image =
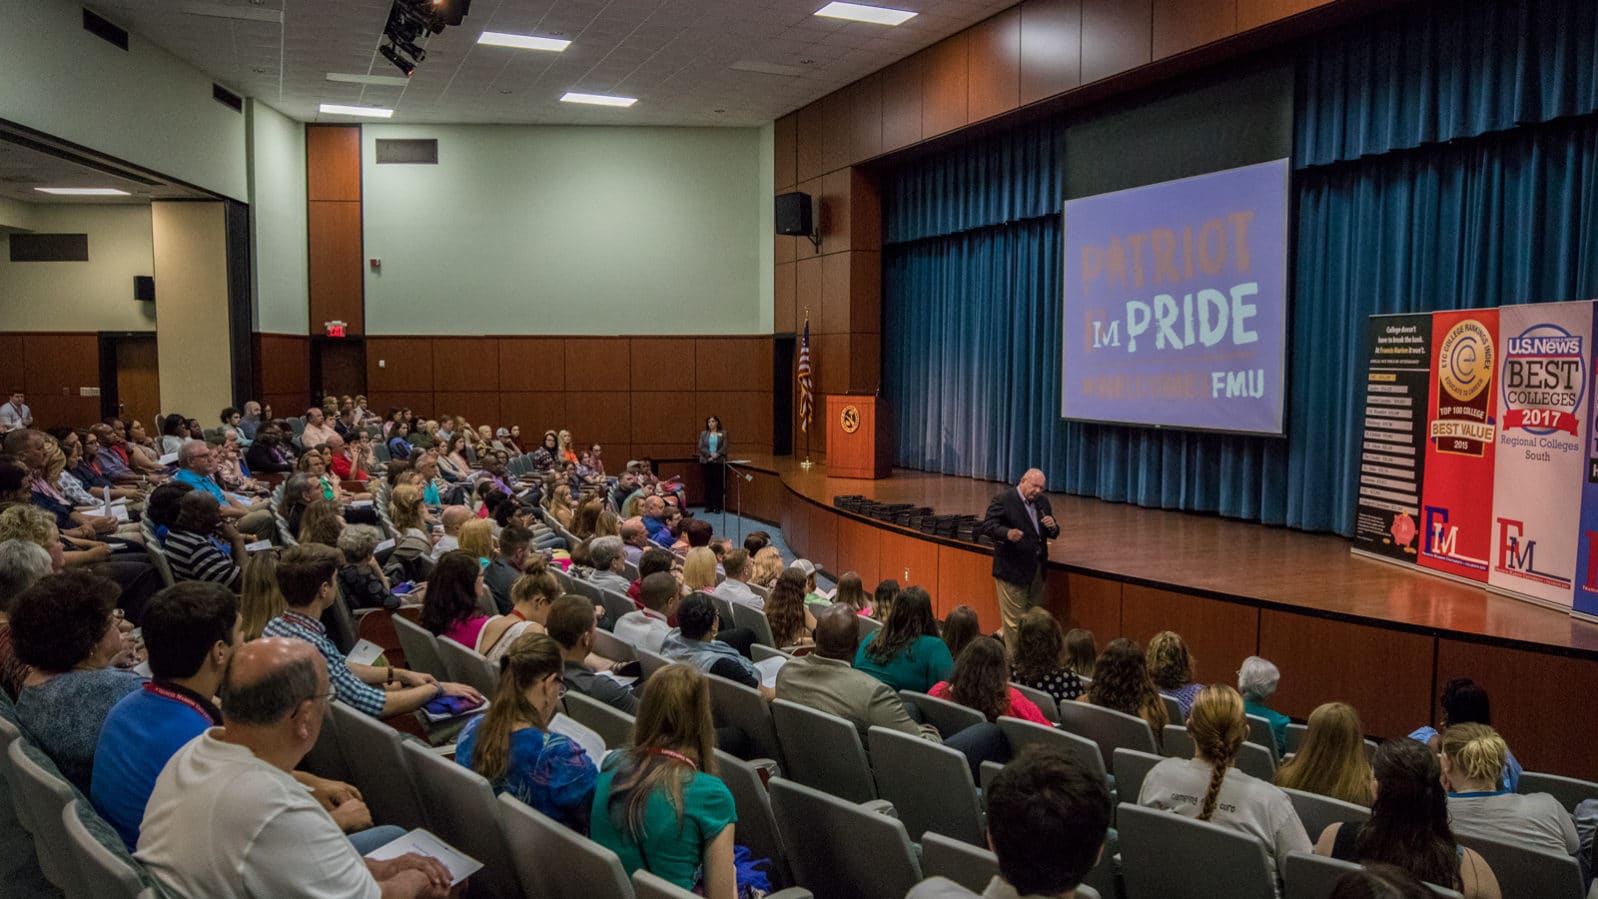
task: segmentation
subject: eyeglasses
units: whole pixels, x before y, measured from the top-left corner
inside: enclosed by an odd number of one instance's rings
[[[549,676],[554,680],[558,687],[558,695],[563,697],[567,694],[569,687],[563,676],[559,674],[553,674]]]

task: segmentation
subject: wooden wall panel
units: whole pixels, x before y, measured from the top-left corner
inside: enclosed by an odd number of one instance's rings
[[[500,388],[499,379],[498,338],[490,337],[440,337],[432,339],[433,389],[439,392],[449,391],[453,392],[470,391],[479,392],[496,391]]]
[[[313,343],[312,350],[317,356],[321,379],[315,390],[324,395],[366,395],[366,370],[364,345],[357,341],[326,340]]]
[[[938,545],[898,531],[884,529],[881,534],[879,570],[881,578],[898,580],[901,586],[918,585],[932,593],[937,591],[939,582],[938,567]]]
[[[773,325],[775,333],[796,333],[799,329],[797,291],[797,263],[790,263],[775,265],[774,308],[774,318]]]
[[[683,456],[691,454],[701,427],[691,403],[685,409],[682,395],[668,392],[640,392],[635,390],[631,395],[631,443],[652,446],[651,455],[672,456]],[[667,452],[656,452],[654,448],[672,448]]]
[[[837,556],[837,525],[838,517],[830,510],[802,500],[794,500],[804,505],[807,518],[806,533],[805,557],[814,562],[818,568],[822,568],[835,577],[842,572],[838,569]]]
[[[25,348],[26,336],[21,333],[0,333],[0,394],[6,397],[9,402],[9,394],[20,388],[25,390],[26,374]]]
[[[812,198],[813,232],[818,234],[826,231],[828,210],[821,201],[824,184],[822,176],[819,176],[803,181],[798,185],[798,190]],[[815,257],[824,251],[825,247],[817,247],[809,236],[797,236],[793,238],[796,259],[801,260]]]
[[[434,409],[431,417],[437,418],[446,414],[465,417],[468,423],[475,427],[487,424],[497,429],[503,422],[500,395],[497,391],[449,391],[439,390],[434,393]]]
[[[1598,741],[1576,737],[1584,727],[1572,725],[1581,718],[1586,698],[1598,694],[1598,666],[1587,660],[1442,638],[1438,640],[1436,693],[1453,677],[1469,677],[1485,687],[1492,698],[1493,726],[1499,730],[1526,770],[1590,779],[1598,772]],[[1429,721],[1437,720],[1436,710]]]
[[[59,426],[83,427],[100,420],[100,396],[81,396],[82,388],[101,388],[97,336],[96,332],[13,332],[8,343],[21,346],[20,371],[15,367],[2,388],[8,397],[12,390],[23,390],[33,415],[35,428],[42,429]],[[214,419],[214,413],[203,410],[162,410],[180,412],[205,419]]]
[[[1230,36],[1237,31],[1238,0],[1155,0],[1152,11],[1152,56],[1156,59],[1174,55]]]
[[[281,403],[285,397],[295,397],[294,407],[307,407],[310,401],[310,340],[307,336],[266,333],[254,334],[258,390],[264,396],[278,397],[276,402]]]
[[[871,333],[854,333],[849,336],[847,360],[850,366],[847,392],[876,392],[881,383],[881,333]]]
[[[960,32],[936,44],[924,52],[922,119],[923,138],[928,138],[960,128],[971,121],[968,100],[968,65],[969,61],[967,32]]]
[[[848,330],[855,335],[878,333],[882,330],[881,305],[881,254],[874,251],[849,253],[848,280]]]
[[[367,340],[368,389],[374,392],[419,391],[432,392],[433,386],[432,339],[423,337],[372,337]]]
[[[411,409],[413,415],[425,417],[433,413],[434,407],[434,395],[432,391],[402,390],[374,390],[368,392],[369,407],[381,414],[386,413],[390,408]]]
[[[1021,6],[1015,6],[969,29],[968,99],[969,120],[978,121],[1015,109],[1019,103],[1021,44]]]
[[[572,432],[576,441],[581,444],[600,443],[604,445],[627,446],[631,441],[631,395],[624,391],[609,392],[567,393],[564,427]],[[612,459],[611,466],[619,470],[618,461],[624,464],[625,458],[617,459],[618,453],[611,452],[606,455]]]
[[[347,201],[359,202],[361,198],[361,130],[359,125],[308,125],[305,129],[307,169],[307,198],[312,201]]]
[[[866,590],[870,592],[883,577],[881,573],[881,536],[882,529],[850,518],[840,518],[836,531],[837,553],[837,565],[840,574],[852,571],[859,575]]]
[[[1092,631],[1100,648],[1123,634],[1122,621],[1122,602],[1123,586],[1121,582],[1071,572],[1066,576],[1067,614],[1061,619],[1065,629],[1082,628]]]
[[[700,338],[695,341],[695,372],[694,389],[702,391],[763,391],[768,397],[773,387],[773,345],[770,339],[762,337]],[[770,402],[765,404],[769,412]]]
[[[800,260],[796,264],[795,325],[794,331],[801,334],[807,315],[809,318],[813,336],[822,325],[823,307],[822,290],[823,280],[823,261],[819,256]]]
[[[882,245],[881,232],[881,210],[880,191],[874,174],[860,167],[851,168],[849,191],[851,200],[850,247],[855,250],[880,250]]]
[[[687,386],[682,378],[671,375],[676,372],[690,373],[695,371],[695,344],[693,339],[632,337],[627,340],[627,351],[630,359],[631,389],[635,392],[677,392]]]
[[[362,214],[360,202],[311,201],[308,205],[308,282],[310,331],[322,333],[324,322],[338,320],[347,322],[347,333],[353,336],[364,334],[364,289],[362,265]]]
[[[882,70],[882,151],[886,152],[898,149],[920,141],[923,137],[922,122],[922,76],[924,53],[918,53]]]
[[[1152,43],[1152,0],[1082,0],[1081,82],[1087,84],[1150,62]]]
[[[570,374],[567,388],[572,391],[627,391],[630,386],[630,351],[624,339],[604,338],[570,338],[565,341],[565,367]]]
[[[851,336],[847,333],[812,335],[812,363],[816,374],[814,380],[818,393],[822,395],[847,393],[849,389],[850,357],[850,346]],[[821,417],[821,401],[818,397],[816,420],[823,425],[817,429],[819,435],[827,432]]]
[[[797,133],[796,128],[797,118],[795,114],[790,114],[776,120],[774,126],[774,186],[778,193],[790,191],[797,182]]]
[[[796,178],[801,182],[818,177],[825,173],[823,140],[824,124],[819,100],[797,111],[796,152]]]
[[[1332,0],[1238,0],[1237,19],[1237,28],[1239,32],[1248,30],[1328,4]]]
[[[991,570],[992,558],[989,554],[939,545],[938,550],[938,588],[934,595],[935,612],[941,620],[956,606],[966,605],[976,610],[982,633],[991,633],[1003,627]]]
[[[851,210],[851,169],[846,168],[830,172],[822,178],[822,185],[820,195],[822,252],[830,254],[849,250],[853,229]]]
[[[519,425],[522,430],[521,446],[529,452],[541,443],[543,431],[555,427],[567,420],[566,407],[567,395],[562,392],[518,392],[500,393],[500,419],[503,426]]]
[[[697,438],[705,420],[712,415],[719,417],[728,433],[729,458],[740,458],[751,452],[771,453],[772,444],[772,404],[770,391],[720,391],[700,390],[691,395],[692,409],[682,409],[683,401],[689,397],[682,395],[672,397],[678,408],[678,416],[687,419],[692,429],[684,452],[691,455],[697,448]],[[634,440],[638,440],[638,428],[635,417]]]
[[[819,101],[822,130],[822,162],[821,171],[825,173],[846,167],[853,161],[851,97],[840,89]]]
[[[1082,0],[1026,0],[1020,7],[1021,22],[1019,103],[1027,104],[1076,88],[1082,82]]]
[[[1435,639],[1426,636],[1272,610],[1262,610],[1258,655],[1272,661],[1281,671],[1281,683],[1269,707],[1298,719],[1305,719],[1321,702],[1344,701],[1357,708],[1368,736],[1400,737],[1430,718],[1432,689],[1431,684]]]
[[[851,263],[856,254],[850,253],[837,253],[821,257],[821,300],[819,321],[812,319],[813,332],[829,335],[850,333]]]
[[[1122,633],[1144,646],[1154,634],[1169,629],[1181,635],[1195,658],[1195,678],[1202,682],[1235,683],[1235,673],[1242,660],[1256,651],[1260,609],[1255,607],[1140,586],[1127,584],[1122,591]]]
[[[507,391],[557,391],[565,388],[565,356],[564,341],[557,337],[498,337],[499,389]]]
[[[856,82],[844,90],[850,101],[850,162],[863,161],[879,154],[883,149],[883,98],[882,77],[880,73],[874,73]]]
[[[784,510],[789,503],[789,493],[777,475],[767,472],[755,471],[751,473],[753,480],[743,484],[740,495],[729,492],[728,496],[730,504],[736,497],[737,502],[728,507],[735,511],[741,510],[742,515],[765,522],[779,522]]]

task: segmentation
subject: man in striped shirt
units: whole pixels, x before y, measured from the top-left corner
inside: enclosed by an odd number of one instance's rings
[[[175,578],[181,581],[201,581],[221,584],[237,592],[241,581],[240,561],[245,557],[245,541],[237,529],[222,518],[218,501],[210,493],[192,489],[179,500],[175,522],[162,544]]]

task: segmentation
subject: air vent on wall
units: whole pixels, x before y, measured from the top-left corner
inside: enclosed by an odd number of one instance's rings
[[[376,139],[376,164],[438,164],[438,143],[436,139]]]
[[[243,102],[241,97],[217,84],[213,84],[213,99],[214,99],[238,112],[242,113]]]
[[[9,236],[10,262],[88,262],[88,234],[45,233],[17,233]]]
[[[88,9],[84,8],[82,12],[83,29],[125,51],[129,50],[129,36],[127,31]]]

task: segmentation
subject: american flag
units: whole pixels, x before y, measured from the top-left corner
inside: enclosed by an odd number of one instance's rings
[[[809,343],[809,324],[807,315],[804,326],[798,362],[799,412],[799,423],[801,431],[807,432],[812,419],[813,405],[813,390]]]

